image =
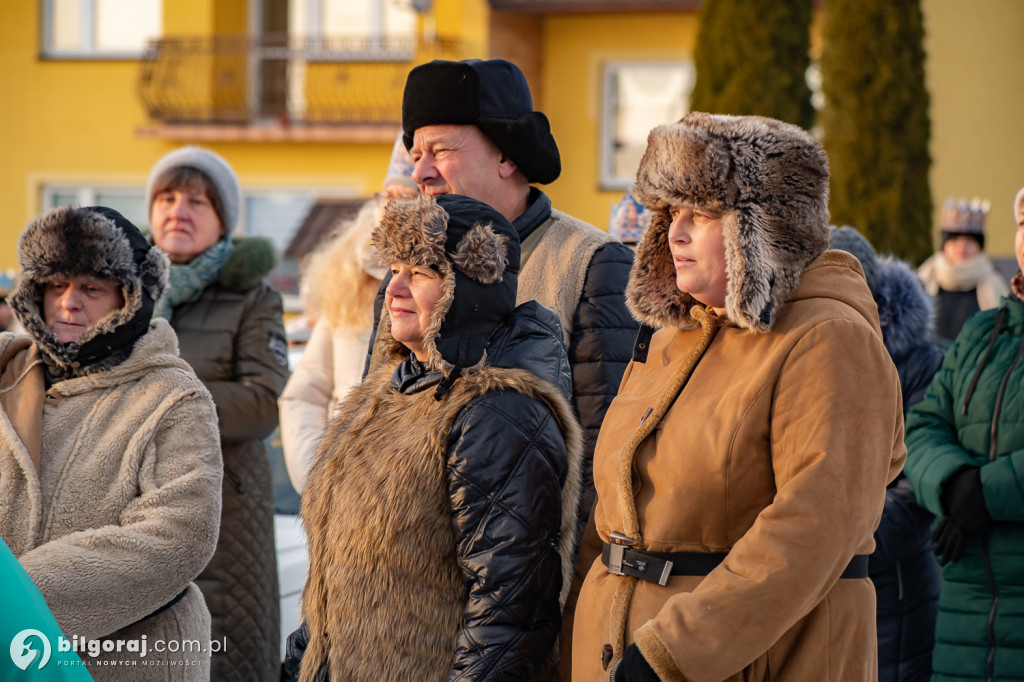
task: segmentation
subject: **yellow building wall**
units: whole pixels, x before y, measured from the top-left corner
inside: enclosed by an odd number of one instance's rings
[[[41,59],[40,2],[8,2],[0,10],[0,59],[6,98],[0,110],[0,200],[7,210],[0,226],[0,269],[15,266],[15,239],[27,220],[41,212],[44,184],[143,187],[152,162],[181,143],[139,136],[136,132],[150,123],[136,93],[139,65],[134,61]],[[987,0],[981,3],[963,3],[958,0],[922,0],[926,23],[927,81],[932,100],[932,188],[937,214],[945,196],[986,197],[992,201],[987,250],[996,257],[1011,255],[1014,229],[1010,208],[1014,194],[1024,183],[1024,156],[1018,152],[1018,121],[1024,105],[1024,42],[1018,38],[1024,23],[1024,4],[1018,0]],[[543,104],[562,154],[562,176],[546,188],[556,206],[604,229],[611,204],[621,193],[599,189],[599,148],[602,65],[610,61],[690,59],[697,31],[696,12],[625,15],[573,14],[545,16],[541,26],[542,71],[536,99]],[[378,189],[386,166],[390,146],[382,143],[205,143],[233,163],[245,188],[313,188],[344,196],[368,196]],[[164,4],[164,35],[245,33],[247,0],[167,0]],[[424,33],[463,40],[461,58],[487,55],[489,13],[486,0],[437,0],[433,11],[422,20]],[[820,32],[814,29],[814,51],[820,50]]]
[[[972,4],[955,0],[922,0],[926,32],[926,80],[931,95],[932,151],[931,187],[935,204],[935,224],[945,197],[989,198],[993,205],[988,224],[988,252],[996,257],[1011,257],[1015,227],[1011,210],[1013,197],[1024,184],[1024,154],[1020,153],[1020,119],[1024,106],[1024,42],[1019,38],[1024,25],[1024,3],[1019,0],[989,0]],[[599,189],[600,112],[603,63],[615,61],[691,58],[698,27],[698,12],[673,13],[625,15],[550,15],[543,21],[542,100],[562,155],[563,175],[546,189],[557,207],[604,229],[607,225],[610,206],[622,193]],[[812,24],[811,55],[821,55],[824,12],[817,8]]]
[[[424,23],[426,32],[436,31],[437,36],[443,38],[463,40],[463,59],[476,58],[488,58],[488,29],[489,11],[487,0],[435,0],[433,8]]]
[[[0,67],[3,73],[4,99],[0,109],[0,203],[5,209],[0,228],[0,269],[16,267],[16,240],[25,223],[42,211],[44,185],[144,187],[150,168],[162,155],[186,143],[138,135],[139,130],[152,124],[136,94],[140,63],[130,60],[53,60],[41,58],[41,2],[4,2],[0,8]],[[203,142],[204,146],[224,156],[234,167],[245,190],[276,189],[314,190],[335,196],[368,197],[380,188],[391,151],[391,143],[261,142]],[[210,35],[214,33],[246,33],[248,0],[164,0],[163,35]],[[471,54],[486,54],[486,0],[436,0],[434,15],[427,18],[445,38],[468,39]]]
[[[551,15],[543,25],[542,100],[561,154],[562,172],[558,180],[545,188],[555,207],[602,229],[607,229],[611,204],[621,198],[622,190],[604,191],[600,189],[600,168],[599,159],[603,66],[610,62],[691,59],[697,30],[697,14],[692,12],[631,15]]]
[[[986,227],[986,252],[995,257],[1012,258],[1016,226],[1012,212],[1013,198],[1024,183],[1024,127],[1021,123],[1024,105],[1024,3],[1019,0],[986,0],[982,2],[962,2],[958,0],[922,0],[925,17],[927,65],[926,78],[931,97],[932,136],[930,145],[933,159],[930,180],[935,208],[936,226],[942,204],[947,197],[988,198],[992,204]]]

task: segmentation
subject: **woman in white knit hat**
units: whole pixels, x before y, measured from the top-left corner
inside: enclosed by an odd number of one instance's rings
[[[184,147],[163,156],[151,171],[147,191],[153,239],[168,255],[172,262],[167,290],[154,313],[169,320],[179,338],[181,354],[210,391],[217,407],[224,462],[223,509],[218,547],[210,564],[197,580],[210,608],[214,638],[227,641],[225,651],[211,657],[213,680],[277,680],[279,667],[280,619],[273,517],[274,512],[271,469],[263,440],[277,426],[276,400],[288,376],[281,296],[262,279],[275,265],[274,247],[265,239],[228,237],[238,222],[241,193],[237,178],[229,163],[213,152],[196,147]]]

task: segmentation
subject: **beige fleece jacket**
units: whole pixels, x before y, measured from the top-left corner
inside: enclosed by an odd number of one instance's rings
[[[209,646],[210,618],[203,597],[192,583],[214,552],[219,527],[222,468],[217,419],[210,395],[178,354],[176,336],[166,320],[158,319],[136,344],[128,360],[109,370],[54,383],[45,394],[41,416],[41,457],[38,471],[6,411],[0,412],[0,532],[43,595],[67,637],[137,640],[146,635],[151,647],[145,661],[188,659],[193,666],[98,666],[102,661],[139,659],[139,653],[113,652],[94,658],[83,654],[97,680],[195,680],[209,678],[209,653],[157,653],[151,650],[157,640],[197,640]],[[1,389],[10,392],[39,390],[28,379],[43,368],[37,364],[20,380]],[[15,338],[14,334],[0,334],[0,358]],[[171,607],[155,613],[184,592],[184,596]],[[20,429],[31,421],[21,417]]]

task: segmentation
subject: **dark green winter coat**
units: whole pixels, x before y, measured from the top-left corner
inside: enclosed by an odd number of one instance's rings
[[[280,626],[278,581],[274,540],[272,478],[264,440],[276,427],[278,420],[276,401],[287,379],[286,343],[282,319],[282,297],[261,279],[274,267],[273,246],[263,239],[235,239],[233,251],[215,283],[206,288],[197,300],[174,307],[171,322],[178,336],[181,357],[189,363],[213,397],[218,417],[224,463],[222,520],[216,552],[209,565],[196,580],[206,599],[212,618],[212,638],[219,641],[226,637],[225,651],[212,655],[211,680],[276,681],[280,663]]]
[[[1024,344],[1024,302],[1009,297],[996,309],[983,311],[968,319],[931,384],[925,398],[912,409],[906,422],[908,456],[905,471],[921,504],[941,518],[949,514],[940,501],[944,483],[966,464],[980,467],[984,500],[995,525],[990,532],[972,536],[961,560],[944,565],[933,661],[934,681],[975,679],[1024,680],[1024,357],[1019,357]]]

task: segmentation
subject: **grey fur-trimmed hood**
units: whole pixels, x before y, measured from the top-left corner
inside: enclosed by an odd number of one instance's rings
[[[509,222],[490,206],[464,196],[446,195],[435,199],[423,196],[410,200],[389,202],[371,240],[382,264],[405,263],[433,268],[442,275],[443,292],[424,334],[429,369],[443,372],[451,383],[462,370],[476,366],[482,361],[490,334],[514,312],[517,292],[520,245],[515,231]],[[408,350],[392,337],[389,317],[385,314],[377,342],[384,344],[386,356],[392,359],[407,356]]]
[[[676,123],[653,128],[637,174],[636,192],[652,215],[650,225],[639,244],[627,291],[627,305],[638,320],[651,327],[685,327],[694,324],[688,312],[697,301],[676,288],[676,278],[667,238],[671,220],[669,210],[672,205],[696,206],[722,212],[728,278],[725,311],[732,322],[751,331],[769,331],[799,282],[801,271],[829,247],[828,160],[823,147],[801,128],[772,119],[755,116],[727,116],[693,112]]]
[[[130,353],[132,344],[148,330],[154,304],[167,286],[169,260],[162,250],[149,244],[138,229],[116,211],[103,207],[74,208],[65,206],[51,210],[31,221],[19,237],[18,259],[22,269],[15,290],[8,299],[21,324],[52,363],[50,368],[69,375],[86,374],[120,364]],[[53,280],[88,275],[112,281],[120,285],[125,304],[101,320],[74,342],[61,344],[46,325],[42,302],[45,286]]]

